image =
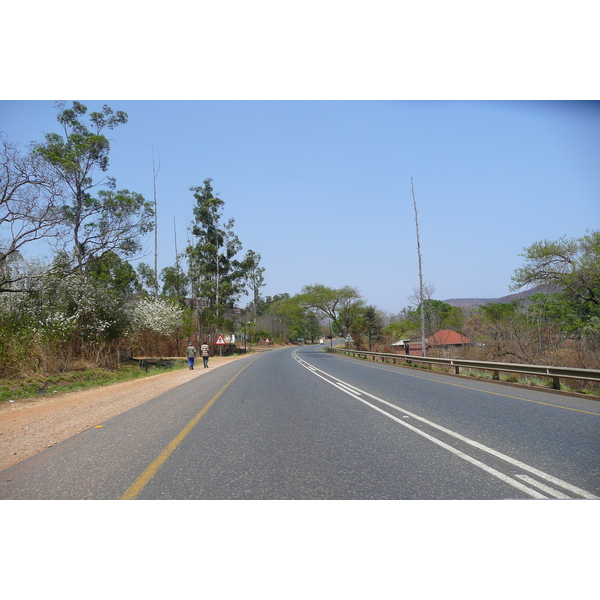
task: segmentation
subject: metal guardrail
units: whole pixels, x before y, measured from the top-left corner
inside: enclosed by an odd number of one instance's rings
[[[493,371],[493,379],[499,380],[499,372],[506,372],[541,376],[553,379],[553,389],[560,390],[560,378],[600,382],[600,370],[521,364],[468,360],[453,358],[425,357],[420,356],[373,352],[336,348],[328,349],[328,352],[341,353],[368,358],[379,359],[383,362],[392,360],[394,365],[399,360],[407,364],[416,363],[435,364],[453,367],[455,374],[460,374],[460,368],[489,371]]]

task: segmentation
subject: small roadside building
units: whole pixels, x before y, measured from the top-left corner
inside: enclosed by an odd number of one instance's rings
[[[444,353],[455,348],[460,348],[473,343],[471,339],[453,330],[440,330],[425,340],[426,344],[426,352],[428,353],[433,350]],[[422,356],[422,340],[404,339],[391,344],[393,353],[417,356]]]
[[[417,356],[422,356],[422,344],[421,340],[403,339],[391,344],[392,352],[396,354],[403,354]],[[426,349],[430,348],[426,339]]]

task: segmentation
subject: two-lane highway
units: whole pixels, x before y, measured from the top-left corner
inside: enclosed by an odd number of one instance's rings
[[[197,499],[455,499],[600,498],[600,402],[387,366],[328,354],[320,346],[277,350],[241,359],[198,378],[25,461],[0,472],[0,498]]]

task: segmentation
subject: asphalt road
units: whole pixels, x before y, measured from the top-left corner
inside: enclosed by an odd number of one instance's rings
[[[275,350],[235,361],[63,442],[0,473],[0,499],[510,499],[600,498],[600,402],[399,368],[328,354],[318,346]]]

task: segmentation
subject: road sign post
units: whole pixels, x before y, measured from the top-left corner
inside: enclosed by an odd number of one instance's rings
[[[224,339],[222,334],[219,334],[219,335],[215,343],[215,345],[218,345],[220,350],[220,355],[222,358],[222,349],[225,344],[226,346],[226,343]]]

